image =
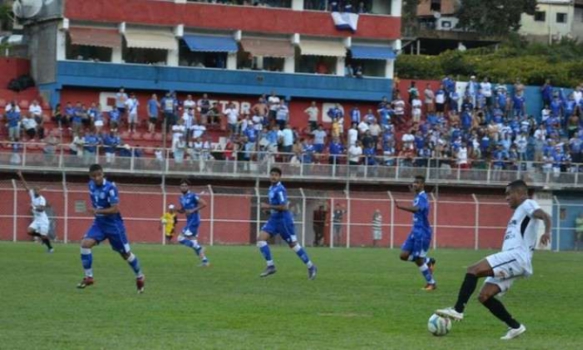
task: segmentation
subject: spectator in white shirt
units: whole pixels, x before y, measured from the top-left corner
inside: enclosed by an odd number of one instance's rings
[[[480,84],[480,87],[483,95],[485,96],[487,106],[491,106],[492,104],[492,97],[493,95],[492,90],[492,86],[487,77],[486,76]]]
[[[30,114],[29,116],[25,116],[22,121],[22,126],[26,134],[31,140],[35,138],[37,129],[37,123],[34,118]]]
[[[269,109],[269,120],[271,121],[275,121],[276,119],[277,112],[279,108],[280,104],[280,99],[277,95],[276,97],[275,91],[272,91],[271,95],[268,98],[267,102]]]
[[[359,134],[362,135],[367,131],[370,129],[369,124],[363,120],[358,125]]]
[[[182,118],[178,120],[178,123],[172,126],[172,152],[175,152],[178,144],[179,140],[184,140],[184,137],[186,133],[186,129],[184,125],[184,121]]]
[[[320,124],[317,130],[312,131],[312,135],[314,136],[313,148],[316,153],[323,153],[326,140],[327,132],[323,129],[323,125]]]
[[[408,130],[404,135],[403,133],[402,139],[403,145],[403,149],[413,149],[414,147],[414,142],[415,138],[413,134],[412,130]]]
[[[456,156],[457,160],[457,164],[460,169],[467,169],[469,168],[468,159],[468,151],[465,143],[462,142],[462,143],[458,150],[457,151]]]
[[[131,132],[135,132],[136,130],[136,126],[138,123],[138,109],[139,103],[135,95],[136,94],[131,94],[131,96],[126,102],[126,103],[128,114],[129,131]]]
[[[318,127],[317,122],[318,124],[318,118],[319,110],[317,106],[315,101],[312,101],[311,106],[307,108],[303,111],[308,115],[308,119],[310,130],[311,132],[315,131]]]
[[[38,124],[41,119],[42,119],[42,109],[37,100],[33,100],[29,108],[29,113],[37,122]]]
[[[351,128],[348,131],[348,138],[347,136],[348,141],[348,145],[349,147],[355,145],[358,138],[359,133],[357,124],[355,123],[353,123]]]
[[[227,117],[227,121],[229,133],[229,136],[233,136],[237,133],[237,129],[239,117],[239,111],[238,111],[233,103],[229,103],[227,109],[224,110],[223,114]]]
[[[415,96],[412,100],[411,104],[412,108],[412,114],[413,122],[419,123],[421,118],[422,110],[422,103],[421,99],[417,96]]]
[[[360,141],[357,141],[353,146],[352,144],[348,150],[348,156],[349,164],[353,169],[350,170],[352,171],[356,170],[353,167],[358,165],[362,156],[363,152],[362,146]]]

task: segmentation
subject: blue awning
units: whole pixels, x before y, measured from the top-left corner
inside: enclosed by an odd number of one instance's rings
[[[237,43],[232,37],[226,36],[197,35],[184,35],[183,39],[191,51],[196,52],[238,52],[238,47]]]
[[[397,57],[392,47],[388,46],[380,46],[358,45],[352,45],[351,50],[352,54],[352,58],[357,59],[383,60],[393,60]]]

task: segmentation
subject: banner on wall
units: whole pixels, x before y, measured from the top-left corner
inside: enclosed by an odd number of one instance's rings
[[[337,30],[351,30],[354,34],[357,30],[359,16],[358,14],[343,12],[344,13],[336,12],[332,12],[331,15]]]

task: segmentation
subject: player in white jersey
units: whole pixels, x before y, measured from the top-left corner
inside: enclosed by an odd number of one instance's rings
[[[44,245],[46,245],[49,253],[52,253],[54,250],[52,246],[48,235],[49,231],[49,220],[45,210],[46,204],[47,206],[46,200],[40,193],[39,188],[35,187],[31,188],[25,180],[21,172],[19,170],[17,173],[25,188],[29,194],[31,199],[31,205],[34,219],[28,228],[27,233],[32,236],[39,237]]]
[[[527,277],[533,273],[531,261],[533,251],[536,245],[538,226],[538,220],[543,220],[545,228],[539,243],[546,246],[550,241],[551,218],[535,201],[528,198],[528,188],[525,182],[517,179],[506,187],[506,199],[509,205],[514,211],[507,227],[501,252],[488,256],[467,269],[465,278],[461,286],[455,307],[437,310],[436,314],[459,321],[463,319],[465,306],[475,289],[479,278],[486,277],[485,282],[479,293],[478,300],[495,316],[509,326],[508,332],[500,339],[507,340],[515,338],[526,331],[526,327],[514,319],[499,300],[494,296],[506,292],[517,278]]]

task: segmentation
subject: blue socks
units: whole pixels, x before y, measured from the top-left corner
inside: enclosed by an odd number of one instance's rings
[[[93,277],[92,264],[92,253],[91,249],[83,248],[80,249],[81,254],[81,258],[82,264],[84,271],[86,277]]]
[[[419,266],[419,269],[425,279],[428,284],[435,284],[435,282],[429,269],[426,262],[421,266]]]
[[[136,256],[132,253],[130,253],[130,255],[127,260],[128,263],[134,272],[137,278],[143,276],[139,262],[139,261]]]
[[[308,268],[311,268],[313,265],[304,249],[298,244],[296,244],[293,248],[293,249],[301,260],[306,264]]]
[[[271,254],[270,249],[266,241],[258,241],[257,244],[261,253],[266,261],[268,266],[272,266],[274,265]]]

